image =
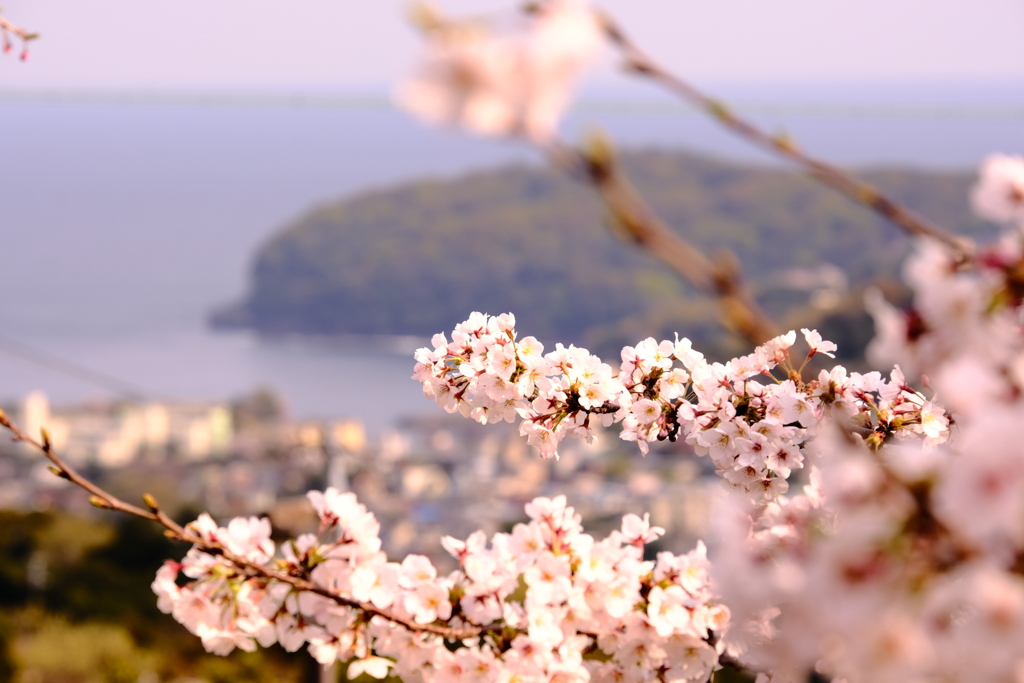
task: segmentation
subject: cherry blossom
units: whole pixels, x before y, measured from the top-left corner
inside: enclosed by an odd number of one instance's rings
[[[725,651],[761,672],[762,681],[803,681],[811,671],[849,683],[884,681],[1013,681],[1024,668],[1024,585],[1020,568],[1024,550],[1024,457],[1018,432],[1024,419],[1021,289],[1016,279],[1024,262],[1019,234],[1011,233],[981,251],[972,264],[933,240],[921,239],[904,270],[915,294],[910,309],[902,313],[873,294],[868,303],[876,318],[878,335],[870,350],[876,361],[897,363],[887,382],[867,375],[852,384],[834,369],[828,381],[831,406],[871,396],[871,411],[843,408],[853,421],[823,420],[816,425],[810,482],[801,492],[755,506],[732,499],[718,514],[713,584],[734,613]],[[1008,157],[987,160],[975,199],[980,214],[993,207],[978,199],[994,182],[1006,190]],[[923,374],[936,393],[927,399],[908,385]],[[867,434],[865,417],[875,426]]]
[[[541,143],[550,139],[569,100],[570,92],[583,69],[595,58],[603,43],[602,31],[592,10],[581,0],[548,0],[537,4],[520,32],[498,33],[479,23],[454,23],[439,20],[428,29],[428,53],[418,73],[399,88],[397,98],[401,105],[430,122],[455,124],[477,133],[492,135],[521,135]]]
[[[557,446],[566,436],[594,440],[596,425],[621,424],[620,438],[635,443],[644,454],[653,442],[684,440],[699,455],[710,456],[727,486],[759,499],[786,493],[788,476],[805,465],[804,445],[821,418],[834,413],[855,421],[878,441],[917,435],[934,445],[948,438],[948,419],[941,407],[907,385],[898,367],[888,382],[878,373],[848,373],[841,365],[805,381],[789,355],[796,339],[795,331],[771,340],[751,354],[725,363],[708,363],[685,338],[660,342],[650,338],[623,349],[618,373],[584,349],[557,345],[555,350],[541,357],[538,343],[528,336],[530,354],[521,354],[513,315],[493,317],[475,312],[452,332],[452,343],[443,335],[434,336],[434,347],[417,350],[414,378],[423,384],[424,392],[450,412],[458,411],[483,423],[506,420],[505,404],[516,406],[521,432],[543,457],[557,457]],[[817,354],[832,356],[836,345],[807,329],[803,331],[808,347],[804,362]],[[508,389],[497,406],[492,388],[498,380]]]
[[[971,199],[975,210],[979,216],[995,222],[1020,225],[1024,220],[1024,157],[1017,155],[994,154],[985,159],[981,167],[981,176],[974,188]]]
[[[582,681],[620,669],[647,680],[663,670],[674,671],[673,680],[705,680],[719,665],[717,644],[729,626],[729,610],[715,600],[708,578],[704,545],[683,556],[661,551],[655,561],[644,560],[644,549],[664,532],[644,518],[627,514],[620,529],[601,542],[584,533],[578,516],[563,497],[535,499],[525,507],[530,521],[489,540],[479,531],[464,541],[447,537],[442,545],[459,561],[459,570],[443,577],[425,556],[410,555],[400,563],[388,562],[377,549],[379,524],[353,496],[330,489],[309,496],[322,521],[321,533],[284,545],[292,550],[275,560],[250,553],[241,566],[226,556],[194,547],[184,563],[166,562],[153,583],[159,605],[199,637],[208,651],[220,654],[278,643],[290,652],[305,646],[321,664],[351,660],[348,670],[383,678],[392,668],[406,679],[435,683],[470,680],[486,683],[533,677]],[[207,515],[193,525],[234,543],[240,528],[270,534],[267,520],[231,520],[226,527],[213,527]],[[316,593],[254,569],[264,565],[322,588]],[[583,651],[596,648],[608,655],[605,663],[583,659]],[[177,577],[183,570],[191,581],[179,586]],[[448,631],[475,634],[446,639]]]

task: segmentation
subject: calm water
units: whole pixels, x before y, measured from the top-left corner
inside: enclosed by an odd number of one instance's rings
[[[321,101],[313,106],[283,106],[281,102],[139,102],[54,100],[0,96],[0,364],[0,400],[42,388],[58,403],[109,395],[109,390],[12,354],[7,338],[133,384],[154,397],[219,399],[267,385],[280,391],[296,416],[359,414],[378,430],[400,414],[433,411],[410,379],[411,357],[376,342],[342,348],[299,342],[265,342],[243,334],[212,334],[201,323],[210,308],[241,296],[250,259],[262,240],[318,203],[427,175],[450,176],[506,162],[539,163],[532,152],[518,145],[423,128],[400,113],[381,106],[347,106]],[[1024,152],[1024,98],[971,99],[955,93],[906,108],[802,108],[798,92],[784,108],[756,108],[760,119],[774,128],[782,124],[809,149],[843,164],[897,163],[933,167],[969,167],[992,150]],[[763,162],[765,158],[717,130],[712,124],[659,103],[625,107],[620,103],[589,106],[568,121],[568,133],[575,136],[595,119],[623,144],[687,147],[726,157]],[[877,93],[877,102],[901,102],[898,92]],[[836,90],[816,101],[840,98]]]

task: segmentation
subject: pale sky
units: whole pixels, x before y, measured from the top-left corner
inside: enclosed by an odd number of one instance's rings
[[[25,65],[12,56],[0,60],[0,88],[9,90],[72,89],[96,90],[313,89],[393,83],[409,70],[417,55],[418,38],[405,21],[406,0],[36,0],[3,0],[4,17],[43,35]],[[693,80],[718,82],[813,81],[1016,81],[1024,85],[1024,0],[604,0],[598,4],[613,13],[652,54]],[[514,6],[517,0],[438,0],[437,4],[454,14]]]

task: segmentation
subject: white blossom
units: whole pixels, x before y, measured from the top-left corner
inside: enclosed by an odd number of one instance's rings
[[[1024,157],[1016,155],[993,154],[985,159],[981,167],[980,178],[973,190],[971,198],[974,209],[982,218],[1001,223],[1021,223],[1024,219]]]

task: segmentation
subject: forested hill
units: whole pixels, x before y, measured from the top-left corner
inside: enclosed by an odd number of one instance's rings
[[[214,326],[250,328],[262,333],[357,334],[429,334],[449,330],[472,311],[516,313],[521,333],[605,349],[652,334],[681,334],[708,341],[719,335],[711,302],[682,286],[671,272],[645,253],[616,239],[592,190],[552,170],[515,166],[449,180],[425,180],[319,207],[276,235],[255,254],[246,299],[211,315]],[[680,152],[647,151],[624,154],[623,161],[634,183],[670,224],[706,251],[729,247],[739,256],[751,287],[776,315],[788,312],[790,323],[816,322],[838,334],[870,335],[854,311],[860,307],[859,286],[895,275],[909,244],[898,230],[863,208],[794,172],[736,165]],[[968,174],[874,169],[862,175],[924,215],[958,232],[975,233],[983,227],[969,214],[968,193],[972,178]],[[850,287],[846,290],[835,268],[821,267],[832,263],[848,275]]]

